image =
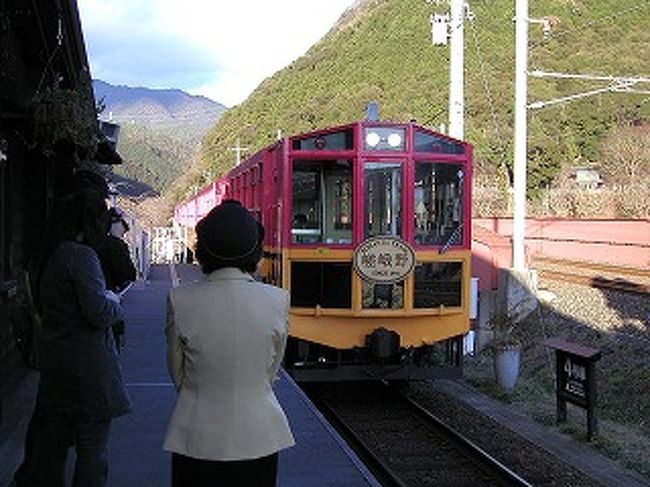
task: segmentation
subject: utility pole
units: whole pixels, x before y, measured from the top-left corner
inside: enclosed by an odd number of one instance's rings
[[[448,134],[453,137],[462,140],[464,139],[464,21],[467,10],[467,15],[470,19],[473,14],[469,11],[469,6],[465,0],[447,0],[450,6],[450,14],[434,14],[430,15],[432,39],[432,45],[447,45],[448,40],[450,45],[450,80],[448,114],[449,112],[448,129]],[[435,0],[436,7],[445,0]],[[431,4],[434,0],[426,0]],[[445,131],[441,124],[441,132]]]
[[[236,145],[228,149],[236,153],[236,166],[239,166],[241,163],[241,154],[249,149],[245,147],[241,147],[240,140],[238,137]]]
[[[516,0],[515,25],[515,102],[514,155],[513,241],[513,268],[517,271],[526,271],[525,250],[524,244],[525,234],[527,173],[527,87],[528,43],[528,0]]]
[[[450,18],[449,22],[450,30],[450,80],[449,103],[449,135],[457,139],[464,140],[464,0],[450,0]]]

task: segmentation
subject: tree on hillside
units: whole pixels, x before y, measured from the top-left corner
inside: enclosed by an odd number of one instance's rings
[[[628,187],[650,178],[650,123],[640,125],[632,125],[621,128],[613,132],[604,139],[602,150],[602,159],[600,165],[603,175],[607,177],[608,183]]]

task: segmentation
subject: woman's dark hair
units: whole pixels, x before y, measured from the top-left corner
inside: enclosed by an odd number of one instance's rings
[[[95,249],[99,248],[103,244],[110,226],[110,215],[104,199],[97,191],[90,189],[83,189],[63,198],[54,205],[54,210],[48,224],[46,239],[48,248],[53,249],[60,243],[64,241],[75,241],[81,234],[83,243]]]
[[[72,178],[72,184],[71,193],[79,192],[87,189],[91,189],[97,192],[105,199],[109,199],[109,187],[104,177],[96,172],[85,169],[75,172]]]
[[[203,273],[208,274],[222,268],[231,267],[238,268],[244,272],[254,272],[262,256],[263,250],[264,228],[247,209],[235,200],[226,200],[214,208],[201,220],[196,225],[197,242],[195,252],[196,258],[201,266]]]

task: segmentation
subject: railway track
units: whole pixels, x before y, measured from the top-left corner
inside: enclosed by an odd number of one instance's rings
[[[638,294],[650,294],[650,271],[642,269],[580,261],[536,257],[533,262],[539,273],[541,278],[564,281],[597,288],[609,289]]]
[[[532,485],[487,453],[465,438],[413,401],[400,395],[395,390],[379,384],[339,384],[328,386],[319,386],[317,391],[309,391],[313,400],[354,449],[382,484],[386,486],[525,486]]]

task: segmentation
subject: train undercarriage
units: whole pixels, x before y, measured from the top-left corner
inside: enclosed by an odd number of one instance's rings
[[[293,337],[289,337],[285,354],[284,363],[285,370],[298,382],[370,381],[374,380],[397,381],[423,380],[441,378],[453,379],[462,377],[463,335],[456,336],[432,345],[406,348],[399,346],[391,332],[379,328],[369,336],[365,347],[357,347],[349,349],[338,349],[309,342]]]

